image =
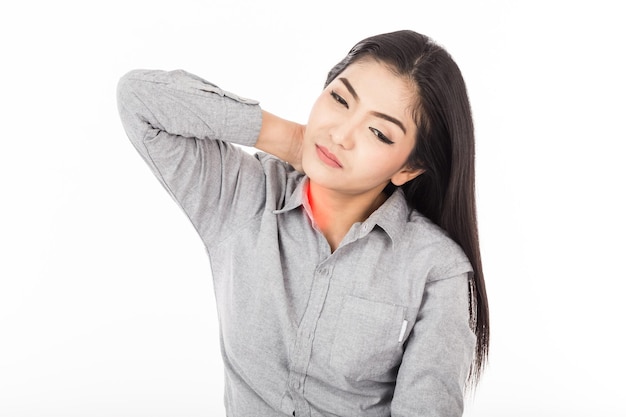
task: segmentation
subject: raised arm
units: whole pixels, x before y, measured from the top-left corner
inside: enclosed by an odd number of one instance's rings
[[[218,242],[236,227],[262,210],[265,201],[264,172],[259,160],[230,143],[253,146],[259,138],[262,121],[261,109],[256,101],[244,99],[223,90],[211,83],[184,71],[163,71],[137,70],[126,74],[118,83],[118,104],[121,120],[130,140],[163,185],[185,212],[207,245]]]

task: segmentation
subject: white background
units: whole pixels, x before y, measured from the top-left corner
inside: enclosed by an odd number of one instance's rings
[[[0,416],[223,416],[222,371],[210,269],[202,243],[181,211],[156,181],[125,136],[117,115],[115,91],[118,78],[132,68],[187,69],[239,94],[260,100],[265,109],[303,123],[328,71],[360,38],[405,27],[430,35],[449,50],[464,73],[473,107],[477,134],[477,184],[482,250],[491,305],[492,341],[489,367],[475,396],[468,398],[466,416],[626,416],[624,316],[624,187],[625,115],[624,12],[609,1],[376,1],[211,1],[205,0],[96,2],[59,0],[6,2],[0,8],[0,190]]]

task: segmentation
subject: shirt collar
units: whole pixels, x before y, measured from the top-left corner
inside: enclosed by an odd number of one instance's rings
[[[397,188],[378,209],[372,213],[368,219],[360,226],[366,228],[367,232],[371,231],[376,224],[391,238],[394,245],[398,243],[406,227],[410,210],[405,197],[404,192],[399,188]]]
[[[274,214],[279,214],[287,212],[296,208],[303,204],[304,193],[308,184],[308,178],[305,176],[303,176],[296,186],[292,193],[287,198],[282,208],[273,211]]]
[[[406,201],[404,193],[401,188],[397,188],[388,199],[361,224],[360,228],[363,232],[362,237],[370,232],[377,224],[391,239],[395,245],[400,239],[406,225],[411,210]],[[310,210],[307,203],[305,193],[308,186],[308,178],[304,176],[292,193],[286,200],[283,208],[273,211],[274,214],[279,214],[287,212],[299,207],[303,206],[312,222]]]

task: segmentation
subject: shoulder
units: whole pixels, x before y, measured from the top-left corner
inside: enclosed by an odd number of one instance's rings
[[[266,176],[286,181],[287,182],[294,179],[299,181],[305,174],[296,171],[294,167],[288,163],[272,155],[262,151],[258,151],[253,155],[261,165]]]
[[[304,178],[304,174],[298,171],[288,163],[270,154],[260,151],[254,153],[254,157],[261,167],[265,177],[266,197],[273,202],[272,209],[280,209],[296,190]]]
[[[409,214],[402,238],[403,243],[408,251],[416,255],[417,261],[429,267],[428,282],[456,276],[473,271],[471,263],[461,247],[440,227],[416,210],[412,210]]]

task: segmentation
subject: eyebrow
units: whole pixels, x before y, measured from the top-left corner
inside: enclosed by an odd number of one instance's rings
[[[402,130],[404,134],[406,134],[406,130],[404,126],[401,121],[393,117],[383,113],[377,112],[373,111],[375,112],[371,112],[373,115],[393,123],[397,125]]]
[[[359,101],[359,99],[358,95],[355,90],[351,84],[347,79],[342,77],[338,79],[343,82],[343,83],[347,89],[349,91],[356,101]]]
[[[383,113],[375,111],[370,113],[375,116],[396,124],[403,132],[406,135],[406,129],[401,121],[393,117]],[[340,77],[339,80],[344,84],[346,88],[356,101],[360,100],[358,95],[353,87],[349,81],[345,77]]]

